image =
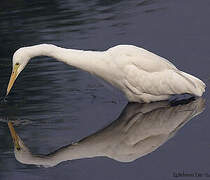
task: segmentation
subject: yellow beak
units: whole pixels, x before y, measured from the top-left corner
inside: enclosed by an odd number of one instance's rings
[[[18,64],[19,65],[15,64],[13,68],[13,69],[10,79],[7,89],[7,94],[5,95],[8,95],[16,79],[18,75],[18,72],[17,71],[20,65]]]
[[[17,134],[16,133],[11,121],[9,121],[8,124],[9,129],[13,140],[14,146],[18,151],[19,149],[20,151],[21,147],[19,143],[19,138]]]

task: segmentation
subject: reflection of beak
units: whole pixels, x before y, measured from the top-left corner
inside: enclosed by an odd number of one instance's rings
[[[15,65],[12,72],[9,83],[7,89],[7,94],[5,95],[8,95],[17,77],[18,73],[17,71],[19,67],[19,65]]]
[[[21,148],[19,142],[19,138],[17,134],[16,133],[11,121],[9,121],[8,124],[9,129],[13,140],[14,146],[17,150],[20,150]]]

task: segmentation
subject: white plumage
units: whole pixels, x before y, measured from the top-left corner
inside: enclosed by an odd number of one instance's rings
[[[197,96],[201,96],[205,90],[205,84],[199,79],[191,75],[179,70],[171,63],[167,60],[142,48],[131,45],[119,45],[111,48],[106,51],[88,51],[67,49],[48,44],[42,44],[33,46],[20,48],[20,49],[16,51],[13,57],[13,74],[17,74],[13,78],[12,75],[8,87],[7,94],[8,94],[16,78],[26,65],[31,58],[38,56],[48,56],[91,73],[99,77],[108,82],[122,91],[128,99],[129,101],[136,102],[147,102],[164,100],[169,99],[171,95],[188,93]]]

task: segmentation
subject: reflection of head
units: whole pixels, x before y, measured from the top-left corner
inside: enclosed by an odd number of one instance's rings
[[[47,166],[54,166],[63,161],[76,159],[89,158],[99,156],[104,156],[123,162],[129,162],[148,154],[158,148],[177,132],[185,123],[193,117],[202,112],[204,108],[204,100],[200,98],[187,104],[174,106],[171,107],[166,101],[147,104],[128,104],[118,119],[105,128],[81,140],[77,143],[66,146],[48,155],[36,156],[38,155],[32,155],[27,147],[23,143],[21,139],[17,135],[21,149],[19,150],[15,149],[15,156],[18,161],[25,164],[33,164]]]

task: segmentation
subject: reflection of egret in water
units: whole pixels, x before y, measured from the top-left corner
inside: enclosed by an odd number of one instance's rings
[[[135,160],[154,151],[163,144],[170,138],[189,120],[204,110],[204,100],[200,98],[185,104],[184,103],[174,106],[170,106],[167,101],[158,102],[147,104],[128,104],[121,114],[118,119],[103,129],[79,141],[79,142],[62,147],[55,151],[47,155],[32,155],[28,148],[24,144],[20,137],[16,134],[11,122],[8,123],[12,135],[15,148],[14,149],[15,156],[18,161],[24,164],[29,164],[42,165],[46,167],[54,166],[64,161],[77,159],[97,157],[98,156],[104,156],[123,162],[130,162]]]

